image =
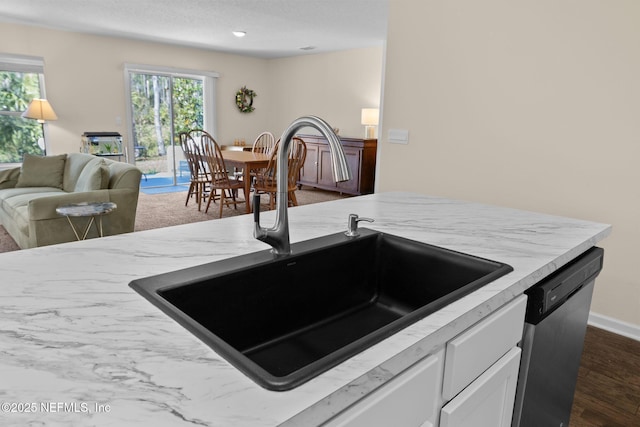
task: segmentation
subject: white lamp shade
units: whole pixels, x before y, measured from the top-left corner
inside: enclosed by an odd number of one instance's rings
[[[361,125],[377,126],[379,118],[379,109],[375,108],[363,108],[361,115]]]
[[[49,102],[45,99],[33,99],[28,106],[27,110],[23,113],[21,117],[38,120],[38,122],[43,123],[46,121],[50,121],[57,120],[57,116]]]

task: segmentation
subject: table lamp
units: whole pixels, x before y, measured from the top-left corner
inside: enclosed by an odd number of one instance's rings
[[[371,139],[375,138],[375,126],[378,126],[379,109],[375,108],[363,108],[361,115],[361,124],[365,126],[365,139]]]
[[[38,140],[38,144],[46,156],[46,144],[44,138],[44,123],[47,121],[52,121],[57,120],[57,116],[49,102],[45,99],[39,99],[35,98],[29,104],[27,110],[22,113],[22,117],[36,120],[41,124],[43,137]]]

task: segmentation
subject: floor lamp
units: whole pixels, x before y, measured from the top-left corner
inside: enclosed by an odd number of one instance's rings
[[[46,156],[46,142],[44,138],[44,123],[47,121],[52,121],[57,120],[57,116],[49,102],[45,99],[33,99],[29,104],[27,110],[21,114],[22,117],[36,120],[42,125],[42,144],[38,140],[38,145],[42,148],[45,156]]]

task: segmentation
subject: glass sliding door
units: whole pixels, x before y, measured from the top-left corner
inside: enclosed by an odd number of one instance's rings
[[[153,188],[188,185],[190,180],[189,170],[183,155],[179,140],[179,133],[193,129],[204,129],[211,133],[215,132],[213,109],[214,96],[207,96],[213,93],[213,75],[185,75],[180,73],[149,70],[130,69],[127,73],[131,116],[130,133],[132,142],[129,146],[136,164],[143,172],[142,188]]]

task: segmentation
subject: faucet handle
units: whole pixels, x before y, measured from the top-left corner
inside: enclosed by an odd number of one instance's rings
[[[259,226],[260,212],[260,203],[261,199],[259,194],[254,194],[253,199],[253,205],[254,223],[258,224]]]
[[[253,200],[253,206],[254,228],[254,232],[253,234],[256,239],[263,241],[266,237],[266,231],[260,225],[260,195],[254,193]]]
[[[358,230],[358,222],[363,221],[370,222],[374,222],[374,219],[364,217],[360,217],[356,214],[349,214],[348,219],[347,230],[344,234],[350,237],[355,237],[359,235]]]

